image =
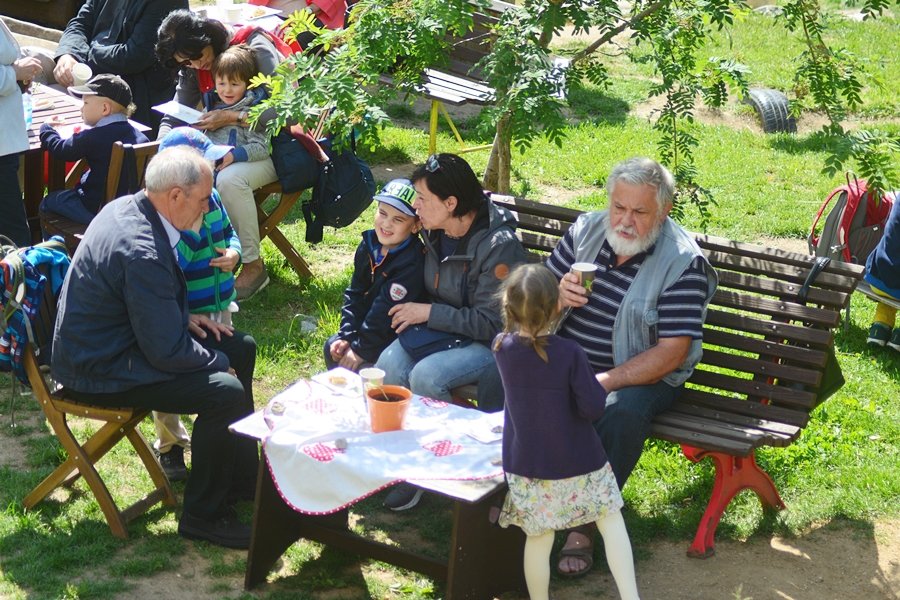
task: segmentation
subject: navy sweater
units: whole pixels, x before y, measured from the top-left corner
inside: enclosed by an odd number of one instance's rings
[[[354,271],[350,285],[345,291],[339,338],[350,342],[351,350],[368,362],[375,362],[381,353],[396,337],[388,312],[395,304],[422,301],[424,297],[424,248],[418,236],[413,235],[403,244],[378,260],[377,255],[381,247],[374,230],[367,230],[362,233],[363,239],[357,249],[354,260]]]
[[[118,141],[128,144],[145,143],[149,141],[145,135],[135,129],[129,122],[122,120],[87,129],[74,134],[71,138],[63,139],[51,125],[43,124],[40,130],[40,137],[42,144],[54,158],[72,162],[85,158],[90,168],[82,177],[76,188],[85,207],[96,215],[104,199],[106,183],[109,171],[110,158],[113,144]],[[128,193],[126,179],[122,178],[115,197]]]
[[[875,249],[869,256],[867,261],[865,279],[872,286],[900,300],[900,198],[895,202],[886,224],[883,237]]]
[[[550,480],[564,479],[596,471],[607,463],[607,456],[592,423],[603,415],[607,392],[596,379],[585,352],[576,342],[554,335],[548,336],[546,350],[549,360],[546,364],[534,350],[529,340],[513,335],[500,333],[493,347],[500,343],[495,356],[505,392],[505,411],[502,456],[504,471],[517,475]]]

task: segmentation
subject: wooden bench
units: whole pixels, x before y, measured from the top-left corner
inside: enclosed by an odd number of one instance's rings
[[[695,238],[719,276],[719,286],[709,307],[704,328],[704,355],[677,402],[654,420],[651,436],[681,445],[686,458],[695,462],[709,456],[715,464],[714,488],[688,554],[696,558],[713,555],[716,525],[736,492],[752,489],[766,507],[785,508],[771,479],[755,462],[755,449],[767,446],[786,447],[798,438],[820,401],[819,390],[834,341],[831,330],[839,324],[841,310],[845,308],[864,271],[862,266],[833,261],[812,281],[805,304],[797,299],[816,257],[700,234]],[[536,260],[546,256],[579,215],[580,211],[493,194],[492,201],[513,211],[519,220],[518,235],[525,247],[535,254]]]
[[[474,69],[475,65],[490,52],[493,39],[492,29],[498,22],[503,12],[515,5],[497,0],[492,0],[489,9],[476,8],[473,13],[473,29],[460,37],[448,35],[446,40],[451,47],[447,62],[438,68],[424,70],[416,91],[431,102],[429,129],[429,154],[436,152],[439,117],[443,116],[460,146],[455,152],[461,153],[490,148],[491,144],[467,148],[445,105],[459,106],[469,104],[485,105],[494,101],[494,90],[486,84],[478,71]],[[394,82],[388,74],[381,77],[382,82],[389,85]]]

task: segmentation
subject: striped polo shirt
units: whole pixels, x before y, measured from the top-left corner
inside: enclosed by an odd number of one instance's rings
[[[598,266],[588,303],[583,307],[573,309],[558,333],[562,336],[577,341],[586,352],[593,368],[599,373],[614,368],[612,338],[615,320],[619,307],[647,255],[653,252],[655,247],[635,256],[619,267],[614,266],[616,257],[610,245],[605,240],[594,262]],[[693,339],[702,339],[703,309],[708,285],[704,259],[696,257],[678,280],[661,294],[657,307],[659,317],[658,338],[687,336]],[[570,270],[570,265],[575,262],[571,232],[567,232],[547,261],[547,265],[558,279]]]

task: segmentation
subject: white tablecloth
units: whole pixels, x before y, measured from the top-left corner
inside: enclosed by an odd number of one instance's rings
[[[277,488],[285,501],[296,510],[312,514],[325,514],[339,510],[400,480],[476,480],[502,476],[500,436],[491,434],[491,428],[502,423],[502,413],[488,414],[417,396],[411,400],[404,430],[374,434],[369,429],[367,408],[361,394],[338,393],[319,383],[300,381],[274,398],[286,407],[284,415],[274,419],[274,427],[263,442],[269,468]]]

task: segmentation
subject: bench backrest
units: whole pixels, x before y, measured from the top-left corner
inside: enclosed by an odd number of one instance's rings
[[[704,355],[701,364],[696,368],[678,405],[682,422],[673,423],[669,437],[665,426],[655,425],[654,436],[682,443],[691,414],[708,416],[711,412],[725,410],[756,424],[760,418],[797,426],[773,430],[765,436],[768,445],[788,445],[808,421],[809,413],[819,402],[819,391],[833,341],[831,329],[839,324],[841,310],[846,307],[864,269],[860,266],[833,261],[811,283],[805,304],[799,301],[798,294],[814,264],[815,257],[696,233],[695,238],[719,276],[719,287],[709,307],[704,328]],[[492,201],[513,211],[519,220],[517,235],[523,243],[539,260],[548,254],[579,215],[580,211],[494,194]],[[723,441],[720,435],[706,445],[735,454],[747,454],[759,441],[736,435],[734,440]]]
[[[450,44],[449,63],[440,67],[449,72],[456,75],[481,79],[480,73],[472,67],[490,52],[494,37],[492,31],[499,21],[503,12],[515,5],[497,0],[493,0],[490,7],[486,9],[476,8],[473,14],[473,29],[460,36],[447,35],[446,41]]]

